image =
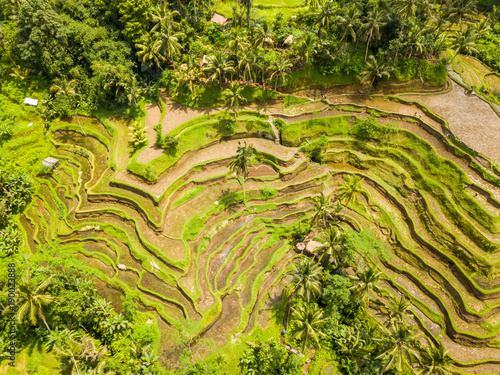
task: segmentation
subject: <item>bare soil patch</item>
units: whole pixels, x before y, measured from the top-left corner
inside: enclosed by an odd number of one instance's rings
[[[464,89],[453,81],[453,88],[451,92],[439,95],[417,96],[409,96],[406,98],[422,103],[441,116],[446,118],[452,131],[463,141],[472,148],[488,156],[497,162],[500,162],[500,119],[487,103],[473,95],[466,95]]]

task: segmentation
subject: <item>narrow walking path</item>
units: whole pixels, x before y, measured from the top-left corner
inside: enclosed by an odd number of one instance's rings
[[[280,136],[278,130],[274,124],[273,121],[274,119],[272,115],[269,115],[269,119],[268,121],[270,125],[273,132],[275,139],[274,141],[276,145],[279,145],[280,143]]]

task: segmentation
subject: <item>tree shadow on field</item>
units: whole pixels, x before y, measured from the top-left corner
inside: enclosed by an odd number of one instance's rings
[[[236,122],[232,119],[221,119],[213,126],[216,130],[218,135],[224,137],[228,137],[234,134],[234,130],[236,125]]]
[[[231,214],[235,213],[237,210],[237,206],[239,203],[236,199],[236,193],[230,191],[229,187],[228,189],[222,189],[220,197],[218,198],[219,204],[221,204],[224,208],[226,210]]]

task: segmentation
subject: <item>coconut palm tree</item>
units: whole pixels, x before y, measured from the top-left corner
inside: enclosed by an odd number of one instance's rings
[[[277,85],[280,80],[282,85],[284,85],[290,73],[290,68],[292,67],[292,63],[281,55],[276,61],[274,66],[273,70],[270,76],[270,81],[275,81],[275,90],[277,89]]]
[[[452,43],[451,48],[455,49],[455,53],[450,63],[452,63],[458,54],[462,52],[468,54],[475,52],[477,52],[476,45],[477,34],[475,26],[467,25],[466,29],[461,31],[455,35],[454,35],[452,39]]]
[[[477,14],[476,0],[456,0],[450,5],[449,12],[449,20],[454,23],[459,22],[460,28],[461,33],[462,29],[463,20],[471,17]]]
[[[310,32],[308,32],[302,37],[297,45],[298,50],[304,64],[304,65],[308,65],[312,56],[317,45],[318,40],[317,36]]]
[[[327,219],[331,217],[330,211],[333,209],[328,198],[321,192],[319,196],[313,197],[314,206],[313,211],[314,213],[311,219],[310,225],[311,227],[316,223],[322,223],[325,228],[326,226]]]
[[[52,93],[56,95],[62,95],[68,98],[80,96],[79,95],[76,90],[77,82],[75,79],[69,80],[65,78],[61,79],[62,78],[55,78],[52,85],[49,90]],[[72,104],[71,103],[71,107],[74,111],[74,114],[77,119],[79,125],[83,134],[86,134],[81,125],[77,114]]]
[[[428,345],[420,350],[420,358],[419,362],[421,369],[416,373],[419,375],[453,375],[458,374],[451,368],[452,360],[448,354],[448,351],[443,347],[442,343],[438,342],[437,346],[432,343],[428,341]]]
[[[175,31],[171,28],[166,28],[162,29],[158,32],[153,32],[154,45],[154,49],[158,51],[174,66],[175,66],[174,60],[180,53],[182,47],[178,40],[185,37],[185,34],[181,32]]]
[[[380,292],[380,288],[377,284],[381,279],[382,273],[373,267],[367,267],[363,272],[357,272],[357,276],[350,276],[350,279],[355,283],[350,289],[354,291],[354,296],[357,298],[358,302],[364,301],[365,307],[366,308],[368,304],[368,300],[370,296],[373,292]]]
[[[424,0],[398,0],[393,2],[397,15],[406,21],[407,20],[415,17],[417,10],[421,10],[424,9]]]
[[[399,299],[391,295],[388,302],[381,307],[381,311],[382,315],[386,317],[385,325],[388,327],[400,325],[406,323],[406,317],[409,315],[410,301],[405,299],[403,294]]]
[[[365,339],[361,337],[359,329],[349,327],[344,329],[345,334],[340,335],[335,342],[339,347],[339,351],[341,354],[341,361],[348,361],[352,363],[356,374],[363,374],[363,369],[372,352],[374,351],[375,347],[371,339]]]
[[[491,28],[494,28],[497,23],[500,22],[500,6],[495,6],[494,4],[492,11],[488,13],[488,19],[490,20]]]
[[[322,237],[324,241],[323,246],[318,249],[318,254],[321,260],[321,262],[324,266],[331,264],[338,268],[342,268],[346,264],[348,255],[344,248],[342,244],[344,237],[342,230],[338,227],[332,225],[328,230],[322,233]]]
[[[344,10],[343,14],[336,17],[336,22],[340,30],[344,29],[340,42],[342,42],[347,34],[351,36],[353,42],[355,42],[358,29],[361,24],[361,18],[362,13],[356,6],[352,6]]]
[[[42,320],[49,332],[51,331],[43,312],[43,307],[49,305],[54,299],[53,297],[47,294],[43,294],[52,282],[52,276],[48,278],[36,286],[34,283],[28,270],[26,273],[18,284],[18,308],[16,316],[17,322],[21,324],[27,319],[33,325],[37,324],[38,319]]]
[[[140,59],[141,63],[141,69],[144,71],[150,69],[151,65],[151,62],[153,62],[155,66],[163,70],[162,68],[162,64],[166,59],[161,53],[159,49],[160,45],[151,37],[151,34],[147,33],[140,42],[135,45],[135,46],[138,51],[136,54]]]
[[[372,8],[369,12],[367,17],[365,17],[365,22],[361,26],[360,30],[366,42],[365,63],[367,59],[369,47],[373,38],[380,41],[380,28],[386,25],[385,14],[377,8]]]
[[[297,295],[309,303],[311,299],[320,295],[322,287],[321,283],[323,267],[319,264],[315,262],[312,258],[303,257],[298,260],[296,264],[293,264],[293,270],[287,275],[291,276],[291,289],[292,291],[290,300]]]
[[[176,10],[172,11],[169,9],[169,5],[166,1],[164,2],[160,2],[155,6],[152,7],[150,13],[151,20],[154,26],[151,30],[151,32],[171,30],[175,30],[179,28],[179,23],[175,21],[175,17],[180,17],[180,13]]]
[[[331,0],[327,0],[320,4],[318,8],[317,18],[315,22],[318,26],[318,36],[321,37],[321,30],[326,30],[326,31],[330,30],[332,21],[335,17],[338,11],[338,5]]]
[[[259,24],[255,30],[255,33],[253,43],[254,47],[265,47],[274,48],[274,40],[275,36],[274,31],[274,26],[265,20]]]
[[[231,171],[235,173],[238,177],[240,174],[242,178],[243,198],[243,203],[246,204],[245,195],[245,180],[248,176],[248,166],[252,164],[252,163],[255,158],[255,149],[251,143],[247,148],[246,140],[243,145],[239,142],[238,144],[237,153],[233,160],[228,165]]]
[[[405,325],[398,325],[395,327],[391,327],[386,332],[387,336],[383,339],[375,339],[378,341],[383,341],[387,348],[383,353],[375,358],[385,360],[385,364],[382,373],[384,373],[392,369],[396,369],[399,373],[406,369],[411,369],[413,361],[420,358],[420,354],[418,350],[419,344],[416,336],[412,329]]]
[[[376,58],[373,54],[368,57],[367,65],[364,71],[360,73],[360,80],[362,83],[366,82],[370,82],[370,86],[376,86],[379,80],[385,77],[389,78],[391,74],[392,68],[388,66],[382,57]]]
[[[323,316],[323,311],[319,308],[317,304],[302,304],[297,309],[293,309],[292,316],[293,321],[295,324],[295,328],[293,333],[293,337],[301,341],[301,350],[302,352],[312,344],[320,347],[319,339],[326,336],[321,330],[321,326],[329,320]]]
[[[357,203],[359,199],[359,195],[367,195],[366,191],[361,185],[364,179],[356,175],[344,175],[344,183],[340,184],[338,188],[339,193],[337,197],[339,201],[344,204],[344,219],[346,212],[347,206],[351,203]]]
[[[234,72],[234,66],[232,61],[230,60],[225,52],[216,50],[212,55],[207,58],[208,62],[207,66],[203,70],[209,74],[208,81],[215,81],[219,82],[219,88],[226,77],[226,74]]]
[[[233,108],[235,121],[236,121],[237,117],[237,112],[239,108],[240,104],[246,100],[241,94],[244,87],[239,85],[237,82],[232,82],[222,93],[225,99],[226,103]]]
[[[231,31],[227,47],[233,52],[233,56],[238,60],[241,50],[249,46],[248,39],[245,30],[238,26],[231,29]]]
[[[259,67],[256,56],[252,48],[247,48],[240,53],[240,58],[238,64],[238,71],[241,78],[249,83],[252,81],[256,81],[257,74],[257,70]]]

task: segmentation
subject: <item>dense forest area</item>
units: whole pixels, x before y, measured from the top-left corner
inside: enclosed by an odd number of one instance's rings
[[[275,18],[256,16],[252,0],[235,1],[227,25],[209,21],[218,8],[212,0],[0,0],[0,146],[12,139],[19,120],[22,100],[30,94],[40,100],[41,105],[29,113],[44,120],[45,135],[60,117],[100,115],[105,110],[141,119],[144,103],[156,101],[161,91],[183,105],[196,108],[229,104],[237,109],[239,102],[269,99],[292,90],[339,85],[359,85],[359,90],[370,92],[406,82],[428,88],[445,86],[448,75],[447,66],[460,54],[472,55],[496,72],[500,72],[500,6],[493,0],[305,0],[306,9],[291,15],[279,13]],[[19,348],[43,347],[27,366],[34,375],[48,356],[57,361],[62,374],[277,374],[302,374],[298,359],[273,339],[249,345],[238,360],[239,369],[229,368],[227,359],[210,349],[210,342],[202,343],[203,353],[193,353],[190,333],[198,329],[190,320],[177,330],[182,333],[174,338],[180,359],[176,369],[168,370],[159,365],[156,350],[160,336],[157,325],[148,323],[153,314],[138,307],[133,298],[125,298],[119,313],[100,295],[92,277],[73,258],[57,252],[57,245],[32,255],[18,253],[22,238],[18,217],[32,201],[36,177],[48,172],[40,168],[40,154],[34,147],[33,152],[13,158],[8,152],[0,154],[0,360],[9,358],[9,263],[17,263],[15,278],[18,286],[17,339]],[[384,247],[366,232],[345,231],[338,226],[326,224],[332,216],[343,217],[341,202],[346,204],[365,194],[358,179],[345,178],[337,202],[330,204],[323,195],[314,198],[314,212],[307,229],[296,229],[289,239],[293,242],[316,227],[326,243],[315,257],[301,257],[288,273],[287,300],[282,303],[285,325],[294,334],[290,340],[303,351],[315,344],[339,360],[339,370],[346,374],[452,374],[449,356],[439,343],[428,342],[422,347],[407,319],[409,302],[384,296],[379,302],[381,314],[388,319],[382,326],[368,314],[367,300],[377,291],[381,273],[370,259],[384,256]],[[354,134],[362,140],[365,130],[389,132],[371,116],[352,125]],[[475,88],[500,104],[500,92],[489,92],[483,87]],[[169,149],[169,136],[156,142]],[[345,272],[352,267],[360,270],[356,275]],[[146,139],[140,138],[135,148],[142,147]],[[305,149],[305,153],[314,157],[313,149]]]

